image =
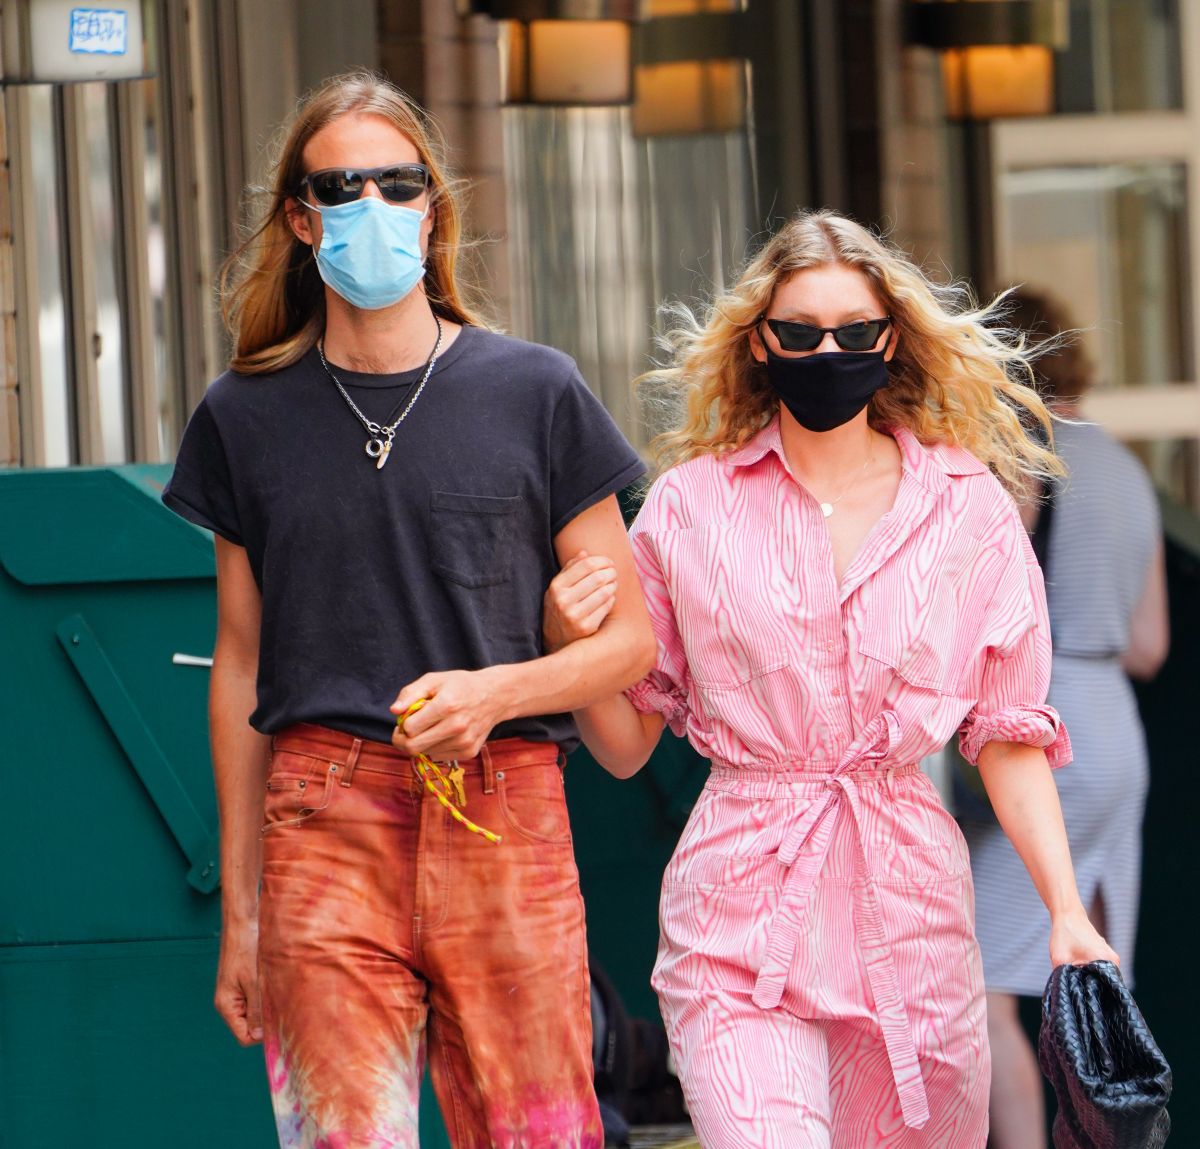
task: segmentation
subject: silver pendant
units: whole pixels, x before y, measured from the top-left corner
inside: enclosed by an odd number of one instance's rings
[[[834,509],[833,504],[826,502],[820,503],[820,508],[825,518],[829,518],[832,514]]]
[[[365,452],[371,459],[376,460],[376,469],[381,470],[388,460],[392,446],[392,437],[383,438],[373,438],[368,441],[365,447]]]

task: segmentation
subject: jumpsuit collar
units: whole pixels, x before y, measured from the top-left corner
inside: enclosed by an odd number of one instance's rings
[[[928,518],[953,481],[959,477],[985,473],[987,467],[963,449],[949,444],[923,444],[908,428],[896,427],[888,430],[896,442],[901,453],[902,473],[894,504],[872,528],[845,572],[838,590],[839,605],[843,605],[856,590],[881,567]],[[724,463],[731,468],[750,468],[772,455],[785,472],[789,473],[781,439],[779,419],[778,414],[745,445],[723,456]]]

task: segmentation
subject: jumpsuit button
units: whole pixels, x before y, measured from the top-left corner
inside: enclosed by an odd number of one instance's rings
[[[835,686],[832,690],[832,695],[835,697],[839,697],[842,695],[842,691],[840,687]]]

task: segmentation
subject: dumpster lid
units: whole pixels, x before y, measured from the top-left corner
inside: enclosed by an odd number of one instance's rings
[[[171,472],[170,464],[143,464],[97,468],[23,469],[0,471],[0,566],[17,581],[27,585],[156,581],[170,579],[215,577],[215,560],[210,533],[176,516],[161,503],[160,494]]]

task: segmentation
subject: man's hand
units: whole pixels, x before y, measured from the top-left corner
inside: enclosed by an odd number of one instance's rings
[[[544,597],[543,634],[546,651],[553,652],[596,632],[613,607],[616,598],[617,576],[614,562],[603,556],[593,556],[581,549],[562,568],[552,581]]]
[[[233,927],[227,926],[222,930],[220,954],[214,1004],[218,1012],[240,1044],[246,1047],[261,1042],[263,1036],[261,1006],[257,969],[258,927],[256,921],[245,925]]]
[[[504,667],[493,667],[475,671],[458,670],[426,674],[403,688],[390,709],[398,716],[403,716],[416,702],[424,700],[423,705],[397,726],[392,735],[393,745],[406,757],[423,753],[436,760],[468,759],[477,756],[491,731],[503,718],[505,700],[502,693]]]

